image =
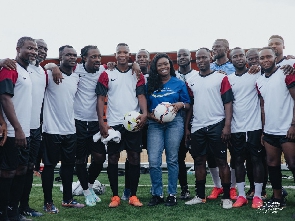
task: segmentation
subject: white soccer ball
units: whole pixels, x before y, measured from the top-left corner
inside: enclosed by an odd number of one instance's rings
[[[135,132],[139,130],[139,127],[138,129],[137,125],[139,122],[139,121],[135,119],[141,114],[135,111],[131,111],[126,114],[125,114],[123,122],[123,124],[126,130],[133,132]]]
[[[162,122],[170,122],[175,118],[176,114],[173,110],[173,106],[171,106],[171,103],[167,102],[163,102],[159,104],[158,104],[156,108],[154,110],[154,115],[156,118]]]

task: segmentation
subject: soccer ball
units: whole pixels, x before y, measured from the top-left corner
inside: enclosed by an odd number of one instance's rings
[[[133,132],[135,132],[139,130],[139,127],[138,129],[137,125],[139,122],[139,121],[135,119],[141,114],[135,111],[132,111],[125,114],[123,122],[123,124],[126,130]]]
[[[173,106],[168,102],[163,102],[159,104],[158,104],[156,108],[154,110],[154,114],[155,118],[156,118],[162,122],[170,122],[175,118],[176,114],[173,110]]]

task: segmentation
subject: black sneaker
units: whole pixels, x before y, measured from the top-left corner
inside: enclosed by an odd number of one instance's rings
[[[10,221],[32,221],[32,219],[29,219],[24,216],[20,214],[19,215],[17,219],[9,218]]]
[[[249,189],[246,194],[246,198],[249,200],[252,200],[254,196],[254,190],[253,189]]]
[[[281,199],[271,198],[273,199],[271,199],[263,204],[264,205],[260,207],[259,210],[265,213],[269,212],[274,213],[275,213],[279,210],[281,210],[286,207],[286,203],[284,199],[285,198]]]
[[[166,200],[165,206],[175,206],[177,204],[177,200],[175,195],[169,195]]]
[[[164,203],[164,201],[163,197],[157,196],[152,196],[151,200],[149,201],[148,206],[154,206],[159,204]]]
[[[29,207],[25,209],[20,209],[20,214],[24,216],[38,217],[43,215],[43,214]]]
[[[181,192],[180,199],[185,200],[185,199],[189,199],[190,197],[190,192],[187,185],[180,188],[183,190]]]

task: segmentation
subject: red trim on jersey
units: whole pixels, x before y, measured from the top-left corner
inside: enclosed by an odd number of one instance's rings
[[[231,85],[230,84],[227,76],[225,76],[222,81],[221,84],[221,90],[220,88],[221,95],[225,94],[227,91],[231,89]]]
[[[107,88],[108,88],[109,78],[108,79],[108,74],[104,71],[100,76],[98,80],[99,84],[100,83]]]
[[[288,86],[295,82],[295,75],[293,74],[289,74],[291,75],[286,75],[285,80],[286,85]]]
[[[108,68],[106,64],[103,64],[103,66],[105,69],[109,69]]]
[[[48,75],[47,70],[45,70],[46,80],[46,88],[48,85]]]
[[[256,85],[256,89],[257,91],[259,96],[261,96],[261,93],[258,88],[257,83]]]
[[[2,68],[0,71],[0,81],[2,81],[6,79],[8,79],[12,81],[12,82],[14,86],[16,82],[18,77],[18,74],[16,70],[9,70],[5,68]]]
[[[193,93],[189,86],[187,82],[185,82],[185,83],[187,87],[188,92],[190,97],[194,97]]]
[[[77,67],[78,64],[76,64],[73,68],[73,73]]]
[[[142,73],[140,74],[140,78],[137,83],[136,87],[141,87],[139,86],[145,85],[145,79]]]

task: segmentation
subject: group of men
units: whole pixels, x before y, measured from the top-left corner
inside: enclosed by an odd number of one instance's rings
[[[44,196],[44,211],[48,213],[59,213],[58,209],[53,202],[52,192],[55,166],[61,161],[61,173],[63,188],[63,207],[81,208],[85,206],[72,198],[72,186],[74,167],[82,187],[86,205],[93,206],[102,200],[93,192],[93,184],[103,168],[103,164],[108,155],[108,177],[113,195],[109,207],[113,208],[120,206],[120,198],[118,192],[118,162],[121,150],[127,150],[125,189],[121,199],[128,200],[130,205],[139,207],[143,205],[136,196],[140,173],[140,153],[146,144],[146,136],[147,104],[145,96],[145,85],[148,81],[150,56],[148,50],[142,49],[136,54],[136,63],[129,65],[130,49],[126,43],[117,44],[115,56],[117,61],[115,65],[101,65],[101,53],[96,46],[89,45],[81,49],[81,63],[77,65],[77,52],[72,46],[66,45],[59,48],[60,66],[48,64],[45,71],[39,64],[46,59],[48,49],[44,40],[22,37],[17,42],[17,55],[15,61],[5,59],[0,61],[0,102],[1,106],[0,123],[3,134],[0,150],[0,220],[30,220],[23,216],[39,216],[43,214],[29,207],[29,197],[33,180],[33,170],[40,147],[42,133],[44,168],[42,174],[42,184]],[[186,174],[185,157],[188,150],[194,159],[196,182],[196,196],[184,203],[188,205],[206,203],[206,199],[215,199],[223,192],[222,203],[223,208],[240,207],[248,203],[248,196],[253,196],[252,208],[262,207],[265,187],[268,172],[273,191],[271,202],[277,202],[280,208],[285,205],[282,189],[280,166],[281,153],[284,152],[289,168],[295,176],[295,119],[293,115],[295,78],[293,72],[295,60],[283,57],[284,40],[281,36],[275,35],[270,37],[267,47],[260,49],[251,49],[246,52],[240,48],[231,49],[228,60],[229,45],[226,39],[216,39],[211,50],[202,47],[196,51],[196,62],[200,72],[191,68],[191,52],[186,49],[180,49],[177,53],[177,61],[179,68],[176,73],[178,78],[186,82],[193,104],[186,114],[185,135],[179,149],[179,182],[181,186],[181,199],[190,199],[190,194]],[[134,133],[126,130],[122,125],[124,114],[132,110],[141,112],[138,118],[140,131]],[[107,147],[101,142],[95,143],[92,136],[99,132],[103,138],[111,138],[114,130],[121,132],[121,139],[119,143],[109,140]],[[206,169],[207,161],[215,185],[209,197],[205,197]],[[249,178],[253,183],[247,198],[244,188],[246,171],[244,165],[246,159],[250,165],[247,171],[252,170]],[[231,170],[227,162],[227,148],[231,154]],[[40,115],[43,106],[43,118],[42,131],[40,125]],[[88,155],[92,155],[92,162],[87,170]],[[107,98],[107,112],[104,107]],[[238,189],[238,198],[236,194],[236,185]],[[211,64],[211,54],[214,60]]]

